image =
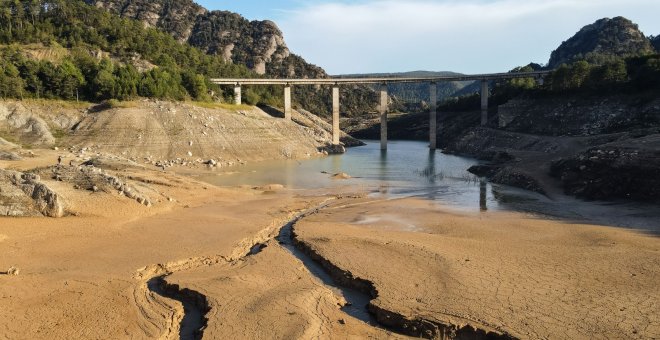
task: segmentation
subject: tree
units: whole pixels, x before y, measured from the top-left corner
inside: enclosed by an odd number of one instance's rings
[[[210,100],[210,96],[208,94],[208,89],[206,83],[206,78],[202,75],[198,74],[194,74],[190,72],[183,73],[183,84],[186,89],[188,93],[193,99],[201,101],[206,101]]]
[[[136,69],[131,65],[124,67],[120,67],[115,70],[116,84],[115,89],[114,98],[122,100],[126,100],[134,98],[138,95],[138,84],[140,80],[140,75]]]
[[[81,71],[69,60],[64,60],[61,65],[57,67],[58,76],[59,76],[57,88],[54,92],[60,97],[66,99],[77,99],[80,86],[86,82]]]

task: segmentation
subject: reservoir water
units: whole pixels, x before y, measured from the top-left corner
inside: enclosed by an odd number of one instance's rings
[[[432,199],[442,205],[465,211],[482,212],[492,210],[514,211],[534,214],[542,218],[562,219],[573,222],[583,222],[638,229],[660,235],[660,210],[659,206],[636,203],[614,203],[588,202],[566,196],[549,198],[543,195],[503,185],[493,184],[477,177],[467,171],[469,167],[480,162],[474,159],[444,154],[439,150],[429,151],[427,143],[412,141],[389,141],[388,151],[381,151],[379,142],[366,140],[366,146],[351,148],[343,155],[331,155],[327,157],[300,161],[292,160],[272,161],[245,165],[202,176],[201,180],[217,185],[226,186],[281,184],[294,189],[320,189],[336,187],[349,187],[358,191],[368,191],[374,196],[386,198],[417,197]],[[333,179],[332,174],[345,173],[353,177],[346,180]]]

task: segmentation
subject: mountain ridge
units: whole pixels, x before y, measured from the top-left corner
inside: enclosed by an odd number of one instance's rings
[[[612,18],[603,18],[583,27],[574,35],[552,52],[548,65],[550,69],[579,60],[585,60],[589,62],[598,64],[609,61],[614,57],[626,57],[636,55],[651,54],[656,52],[651,44],[650,40],[640,31],[638,25],[626,18],[620,16]]]
[[[261,75],[284,78],[327,78],[328,75],[323,68],[309,63],[302,57],[291,52],[286,45],[282,32],[274,22],[269,20],[259,21],[250,21],[236,13],[218,10],[210,11],[190,0],[80,0],[90,5],[101,8],[124,17],[141,21],[146,25],[167,32],[183,43],[187,43],[212,55],[219,55],[225,60],[235,64],[242,64]],[[330,88],[296,87],[293,100],[306,109],[319,115],[326,116],[330,115],[331,99]],[[375,111],[377,100],[375,92],[365,86],[355,86],[348,92],[342,94],[342,110],[348,115],[356,115]]]
[[[285,43],[283,35],[276,23],[270,20],[249,21],[240,14],[221,10],[209,10],[190,0],[179,0],[175,2],[164,0],[84,0],[85,3],[104,9],[124,17],[141,21],[148,26],[157,28],[171,34],[180,42],[187,43],[208,53],[220,55],[227,61],[244,64],[259,74],[277,76],[291,77],[302,76],[327,77],[326,72],[321,68],[306,62],[302,57],[292,54]]]

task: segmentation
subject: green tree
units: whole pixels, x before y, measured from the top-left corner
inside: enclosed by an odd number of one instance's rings
[[[208,101],[211,99],[208,93],[208,90],[206,82],[206,78],[202,75],[198,74],[194,74],[190,72],[183,73],[183,84],[186,89],[188,93],[193,99],[201,101]]]
[[[132,99],[138,95],[138,86],[140,79],[140,73],[131,65],[129,65],[124,67],[120,67],[115,70],[116,84],[114,96],[116,99],[125,100]]]
[[[58,77],[57,88],[54,92],[60,97],[66,99],[77,99],[80,87],[86,82],[82,73],[70,60],[65,60],[57,69]]]

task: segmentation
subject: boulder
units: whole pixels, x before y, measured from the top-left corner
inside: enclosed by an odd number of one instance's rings
[[[40,177],[33,174],[10,171],[0,169],[0,215],[9,216],[34,216],[39,214],[50,217],[63,217],[65,213],[65,204],[63,199],[46,185],[40,182]]]

